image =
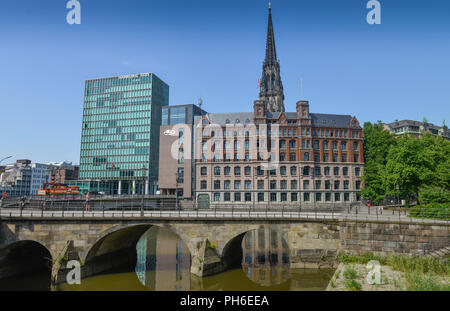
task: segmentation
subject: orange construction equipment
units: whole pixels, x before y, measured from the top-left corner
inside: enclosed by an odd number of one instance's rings
[[[55,183],[45,183],[43,187],[43,189],[38,190],[38,195],[77,195],[79,194],[79,190],[78,186],[69,186],[65,184]]]

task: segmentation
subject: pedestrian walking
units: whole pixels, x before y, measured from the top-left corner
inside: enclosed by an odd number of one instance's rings
[[[91,195],[89,191],[88,191],[86,195],[85,208],[86,211],[90,211],[91,210],[90,201]]]
[[[0,209],[3,205],[3,203],[6,198],[6,192],[3,192],[0,200]]]

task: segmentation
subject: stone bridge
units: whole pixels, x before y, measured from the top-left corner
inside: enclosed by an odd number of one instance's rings
[[[279,231],[288,245],[291,268],[316,268],[333,266],[338,252],[359,253],[371,252],[383,254],[395,253],[417,255],[449,246],[449,223],[409,223],[386,221],[358,221],[339,218],[316,220],[309,219],[273,220],[233,219],[226,220],[182,219],[42,219],[15,217],[2,219],[0,223],[0,260],[7,263],[0,266],[0,277],[5,277],[23,269],[24,262],[11,259],[20,256],[26,260],[33,261],[26,254],[31,247],[39,248],[52,267],[52,280],[54,284],[65,281],[66,265],[69,260],[79,260],[82,266],[82,278],[106,271],[127,263],[131,266],[136,265],[136,244],[143,233],[153,226],[163,227],[170,230],[179,236],[189,248],[192,258],[191,273],[201,277],[221,272],[242,259],[241,243],[245,233],[263,227]],[[34,267],[32,263],[26,262],[30,270]]]

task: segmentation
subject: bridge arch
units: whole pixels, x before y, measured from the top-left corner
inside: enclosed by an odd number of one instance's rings
[[[36,274],[36,273],[48,275],[48,286],[50,286],[52,266],[53,261],[51,251],[43,244],[34,240],[16,240],[5,246],[0,249],[0,279],[18,276],[25,274]]]
[[[165,225],[148,223],[140,224],[122,224],[113,226],[103,231],[95,241],[91,244],[89,249],[87,250],[83,259],[85,271],[86,275],[93,275],[119,266],[126,265],[129,267],[135,266],[137,261],[137,252],[136,247],[139,240],[146,231],[153,227],[162,228],[167,229],[178,237],[188,248],[192,257],[192,248],[190,243],[186,243],[186,239],[173,227],[169,225]]]

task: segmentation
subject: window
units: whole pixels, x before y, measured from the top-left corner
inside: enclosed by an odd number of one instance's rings
[[[251,175],[251,167],[250,166],[246,166],[244,170],[245,175],[247,176]]]
[[[334,162],[338,162],[338,154],[333,154],[332,157],[332,161]]]
[[[331,190],[331,184],[330,180],[326,180],[325,183],[325,189],[327,190]]]
[[[361,182],[360,181],[356,181],[356,189],[359,190],[361,186]]]
[[[177,169],[178,183],[184,183],[184,168],[179,168]]]
[[[264,200],[264,193],[258,193],[258,200],[259,202],[263,202]]]
[[[337,150],[337,143],[338,142],[334,141],[332,143],[332,148],[333,150]]]
[[[343,162],[347,162],[347,155],[343,154],[340,156],[342,157],[341,161]]]
[[[334,176],[339,176],[339,167],[334,167]]]
[[[296,148],[296,141],[294,140],[290,140],[289,145],[290,148]]]
[[[314,161],[316,162],[320,162],[320,154],[318,153],[314,153]]]
[[[290,153],[290,161],[296,161],[296,153]]]
[[[326,202],[330,202],[331,200],[331,193],[325,193],[325,200]]]
[[[358,154],[354,154],[353,157],[353,162],[358,163],[359,162],[359,158]]]
[[[334,184],[334,188],[335,190],[339,189],[340,185],[340,181],[335,181]]]
[[[346,180],[344,182],[344,190],[348,190],[349,188],[349,182],[350,181]]]
[[[323,144],[323,148],[324,150],[328,150],[328,141],[324,141]]]
[[[335,202],[339,202],[340,200],[340,193],[335,193]]]
[[[287,193],[281,193],[281,201],[283,202],[287,201]]]
[[[178,153],[178,164],[183,164],[184,162],[184,153],[183,148],[179,148]]]
[[[215,190],[220,189],[220,181],[216,180],[215,182],[214,180],[214,188]]]
[[[236,190],[240,190],[241,188],[241,181],[234,181],[234,189]]]
[[[246,180],[244,184],[245,190],[251,190],[252,184],[251,186],[251,181],[247,180]]]
[[[281,149],[285,149],[286,147],[286,142],[284,140],[280,140],[279,144],[279,148]]]
[[[341,150],[344,151],[346,150],[346,142],[341,142]]]
[[[225,176],[229,176],[230,174],[230,170],[232,169],[228,166],[227,166],[225,167],[224,168],[224,174]]]
[[[322,200],[322,193],[315,193],[315,201],[317,202],[321,202]]]
[[[349,195],[349,193],[344,193],[344,201],[348,202],[350,200]]]
[[[229,192],[225,192],[224,195],[224,201],[231,201],[231,196]]]
[[[224,181],[224,188],[225,190],[229,190],[231,186],[231,182],[229,180],[225,180],[227,181]]]
[[[220,154],[215,154],[214,157],[214,162],[220,162]]]
[[[270,189],[276,189],[276,181],[272,180],[270,182]]]
[[[309,180],[304,180],[303,183],[303,188],[304,190],[308,190],[309,188]]]
[[[234,201],[238,201],[237,202],[241,201],[241,193],[237,192],[235,192],[234,195]]]
[[[273,201],[277,201],[277,194],[275,193],[270,193],[270,201],[275,202]]]
[[[348,176],[348,167],[343,167],[343,176]]]
[[[309,167],[307,166],[303,168],[303,174],[304,176],[308,176],[309,174]]]
[[[297,180],[291,180],[291,190],[296,190],[297,188]]]
[[[260,191],[260,189],[264,189],[264,181],[262,180],[258,180],[257,183],[257,187]]]
[[[281,166],[280,169],[280,175],[285,176],[286,174],[286,166]]]
[[[286,162],[286,154],[282,153],[280,155],[280,161],[284,162],[285,160]]]
[[[303,201],[307,202],[310,201],[310,193],[303,193]]]
[[[202,180],[200,184],[200,188],[203,189],[207,189],[207,181]]]
[[[218,201],[220,201],[220,193],[215,192],[214,195],[213,200],[217,202]]]
[[[297,175],[297,167],[293,166],[291,167],[290,168],[290,174],[294,176],[295,175]]]
[[[329,167],[325,167],[324,170],[324,174],[325,176],[329,176],[330,174],[330,168]]]
[[[309,152],[305,152],[304,155],[304,161],[309,161],[310,160],[309,156]]]
[[[287,181],[285,180],[281,180],[280,183],[280,187],[282,190],[286,190],[287,188]]]
[[[323,154],[323,160],[324,162],[328,162],[329,160],[329,155],[330,154],[327,153]]]
[[[293,202],[297,202],[298,200],[297,193],[291,193],[291,201]]]
[[[245,201],[248,202],[252,201],[251,198],[251,193],[247,192],[245,194]]]
[[[353,144],[353,149],[356,151],[358,151],[358,144],[359,143],[355,142]]]
[[[207,174],[207,168],[205,167],[201,167],[201,176],[206,176]]]
[[[320,149],[319,148],[319,141],[318,140],[314,140],[313,143],[313,148],[316,150]]]
[[[320,180],[316,180],[315,183],[315,189],[320,189],[321,187],[321,181]]]
[[[216,166],[215,168],[214,166],[214,175],[216,176],[220,176],[220,167]]]
[[[319,167],[315,167],[314,170],[315,176],[321,176],[321,168]]]
[[[360,168],[356,167],[358,168],[355,168],[355,176],[360,176]]]
[[[234,175],[236,176],[240,176],[241,174],[241,168],[239,166],[235,166],[237,167],[234,167]]]

